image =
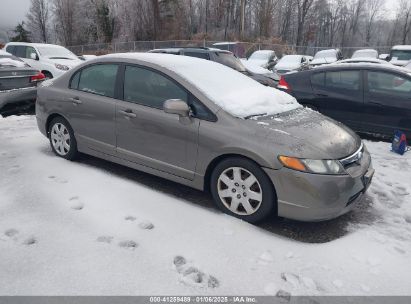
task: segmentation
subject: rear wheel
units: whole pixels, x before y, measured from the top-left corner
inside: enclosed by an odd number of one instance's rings
[[[267,217],[273,211],[276,204],[276,196],[272,183],[263,170],[256,163],[244,158],[230,158],[224,160],[217,165],[212,174],[211,179],[211,192],[214,200],[218,207],[224,212],[251,223],[255,223],[260,221]]]
[[[60,117],[56,117],[51,121],[49,128],[49,137],[51,146],[53,151],[57,156],[70,160],[74,160],[78,153],[76,140],[74,136],[74,133],[70,125],[64,118]]]

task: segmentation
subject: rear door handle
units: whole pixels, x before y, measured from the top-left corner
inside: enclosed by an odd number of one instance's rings
[[[69,98],[69,99],[74,105],[78,105],[82,104],[82,101],[78,98],[80,97],[72,97],[74,98]]]
[[[129,118],[135,118],[138,116],[130,110],[120,110],[119,113]]]

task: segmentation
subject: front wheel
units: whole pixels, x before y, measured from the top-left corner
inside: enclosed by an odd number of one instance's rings
[[[74,133],[70,125],[63,117],[58,117],[54,118],[50,124],[49,131],[49,137],[51,146],[53,151],[57,156],[70,160],[74,160],[78,153],[76,140],[74,136]]]
[[[275,208],[277,200],[272,182],[258,165],[251,161],[243,158],[230,158],[224,160],[217,165],[212,174],[211,179],[211,191],[214,201],[221,210],[226,213],[251,223],[255,223],[261,221],[273,212]]]

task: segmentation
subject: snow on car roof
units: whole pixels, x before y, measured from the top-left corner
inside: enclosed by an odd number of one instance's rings
[[[220,42],[212,44],[215,46],[222,45],[234,45],[240,43],[238,42]]]
[[[253,51],[253,55],[254,53],[267,54],[271,54],[275,51],[271,50],[258,50],[254,52]]]
[[[349,59],[339,61],[334,64],[349,63],[372,63],[379,64],[392,65],[392,64],[384,60],[376,59],[368,57],[357,57]]]
[[[397,46],[393,46],[392,49],[393,50],[411,50],[411,45],[395,45]]]
[[[111,57],[138,60],[160,66],[175,73],[193,85],[217,105],[227,112],[236,117],[243,118],[253,115],[262,114],[272,115],[293,110],[302,107],[296,100],[296,99],[285,93],[276,89],[264,86],[247,76],[221,64],[192,57],[150,53],[126,53],[122,54],[112,54],[103,57]]]

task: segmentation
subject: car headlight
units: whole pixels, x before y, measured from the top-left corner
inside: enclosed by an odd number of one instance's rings
[[[65,65],[59,64],[55,64],[55,67],[60,70],[67,71],[69,70],[69,67]]]
[[[338,160],[323,160],[301,159],[293,157],[283,156],[279,156],[278,158],[281,163],[287,168],[299,171],[316,174],[323,174],[342,175],[347,174],[342,165]]]

